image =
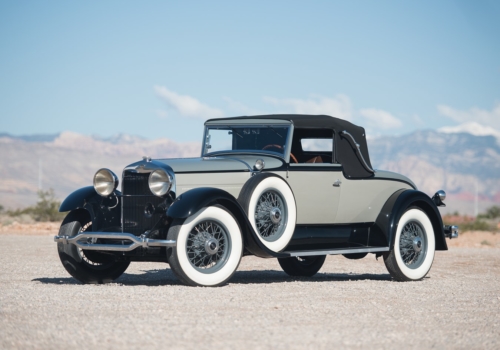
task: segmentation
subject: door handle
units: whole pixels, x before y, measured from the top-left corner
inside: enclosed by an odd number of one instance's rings
[[[337,187],[341,187],[340,186],[342,182],[338,179],[339,180],[336,180],[333,184],[333,186]]]

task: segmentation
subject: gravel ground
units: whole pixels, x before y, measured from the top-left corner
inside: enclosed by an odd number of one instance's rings
[[[433,266],[427,278],[420,282],[406,283],[392,282],[381,259],[376,261],[373,255],[358,261],[351,261],[339,256],[329,256],[320,273],[313,278],[291,279],[282,272],[276,260],[245,257],[230,284],[219,288],[191,288],[179,284],[165,263],[132,263],[127,272],[114,283],[105,285],[81,285],[69,276],[60,263],[51,236],[3,235],[0,282],[0,348],[123,348],[270,348],[277,349],[300,348],[367,348],[500,348],[500,249],[490,246],[479,248],[452,247],[448,252],[437,252]]]

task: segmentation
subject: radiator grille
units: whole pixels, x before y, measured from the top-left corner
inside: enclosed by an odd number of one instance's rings
[[[151,191],[150,191],[148,183],[149,173],[125,173],[123,178],[122,187],[122,191],[123,195],[152,195]]]
[[[135,235],[141,235],[146,231],[152,229],[154,225],[158,222],[161,217],[161,213],[156,213],[149,217],[145,213],[146,206],[153,205],[156,209],[159,204],[163,202],[162,198],[152,195],[149,189],[148,181],[149,173],[142,174],[134,173],[125,173],[123,178],[122,187],[122,191],[123,195],[122,200],[122,214],[123,232],[131,233]]]

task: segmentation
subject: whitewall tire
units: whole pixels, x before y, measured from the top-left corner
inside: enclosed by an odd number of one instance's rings
[[[243,251],[243,242],[240,228],[234,217],[222,207],[212,206],[200,210],[184,220],[175,220],[167,233],[167,239],[176,241],[176,247],[172,248],[168,261],[173,272],[183,283],[193,286],[218,286],[227,282],[235,272],[240,262]]]
[[[275,252],[281,252],[289,243],[295,230],[296,216],[296,208],[294,196],[290,188],[286,182],[277,176],[267,176],[260,179],[253,179],[249,180],[249,185],[240,195],[239,202],[247,213],[250,222],[257,235],[258,239],[269,249]]]
[[[394,279],[400,281],[412,281],[419,280],[425,277],[431,268],[434,259],[435,247],[435,241],[434,230],[431,222],[427,215],[422,210],[415,208],[410,208],[401,217],[398,223],[394,243],[394,247],[384,258],[385,264],[389,272]]]

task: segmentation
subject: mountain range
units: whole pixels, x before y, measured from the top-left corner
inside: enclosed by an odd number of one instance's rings
[[[96,170],[103,167],[109,168],[119,175],[125,166],[146,156],[157,158],[192,157],[200,154],[200,142],[179,143],[165,138],[151,140],[136,136],[122,134],[109,138],[83,135],[71,132],[63,132],[59,134],[14,136],[0,132],[0,204],[7,208],[18,208],[34,204],[37,199],[36,193],[39,188],[46,189],[53,188],[58,198],[62,199],[77,188],[92,185],[92,178]],[[448,194],[447,206],[442,212],[456,211],[473,215],[477,197],[479,212],[494,204],[500,204],[500,135],[477,125],[467,125],[457,128],[445,128],[438,130],[420,130],[406,135],[377,137],[368,139],[370,158],[374,168],[399,172],[411,178],[421,190],[432,196],[435,191],[443,188]]]

